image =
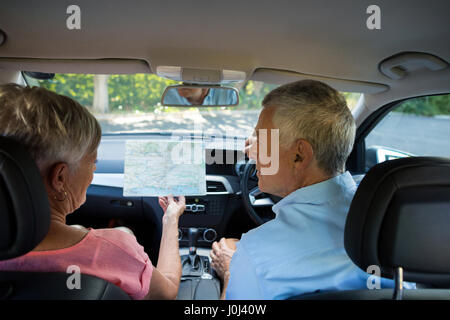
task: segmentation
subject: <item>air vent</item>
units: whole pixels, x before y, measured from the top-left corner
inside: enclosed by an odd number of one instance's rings
[[[223,183],[218,181],[207,181],[207,192],[225,192],[227,191]]]

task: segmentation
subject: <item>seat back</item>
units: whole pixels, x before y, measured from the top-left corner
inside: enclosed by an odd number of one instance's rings
[[[347,217],[344,236],[344,243],[347,253],[356,265],[365,270],[371,265],[379,265],[383,277],[393,278],[395,268],[403,267],[404,279],[408,281],[446,287],[450,285],[450,159],[426,157],[414,157],[383,162],[372,168],[361,182],[354,197]]]
[[[374,265],[380,268],[382,277],[396,279],[396,293],[401,291],[402,280],[436,288],[450,288],[450,159],[427,157],[410,157],[381,163],[371,168],[359,185],[351,204],[346,223],[344,235],[344,244],[347,253],[354,263],[364,271]],[[394,290],[366,290],[318,293],[295,297],[299,299],[385,299]],[[403,294],[403,299],[450,299],[450,290],[418,289],[420,290],[406,290]]]
[[[50,210],[46,191],[40,175],[35,163],[24,148],[14,140],[2,137],[0,137],[0,249],[0,260],[8,259],[20,256],[34,249],[43,239],[47,233],[50,223]]]
[[[130,298],[125,292],[116,285],[94,276],[84,274],[80,274],[79,287],[73,287],[72,274],[64,273],[21,272],[0,272],[0,300],[129,300]]]
[[[328,292],[323,292],[301,295],[291,298],[291,300],[392,300],[394,292],[393,289],[376,289],[372,290],[351,290]],[[419,289],[417,290],[406,290],[403,294],[403,300],[450,300],[450,290],[440,289]]]
[[[47,233],[50,225],[50,209],[47,194],[41,177],[38,168],[26,149],[18,142],[10,138],[0,137],[0,260],[10,259],[21,256],[32,250],[43,240]],[[81,275],[81,284],[80,289],[72,289],[66,284],[71,274],[59,273],[2,272],[0,274],[0,299],[126,299],[130,297],[118,287],[102,279],[86,275]]]

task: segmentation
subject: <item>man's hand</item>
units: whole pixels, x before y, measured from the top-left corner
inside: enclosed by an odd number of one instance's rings
[[[214,269],[219,277],[223,280],[225,273],[229,273],[229,269],[232,256],[236,250],[236,242],[240,240],[236,239],[227,239],[223,238],[218,242],[214,242],[212,246],[212,250],[210,254],[211,260],[212,260],[211,265]]]
[[[255,131],[254,131],[251,136],[246,139],[245,143],[244,152],[250,159],[257,160],[257,136]]]

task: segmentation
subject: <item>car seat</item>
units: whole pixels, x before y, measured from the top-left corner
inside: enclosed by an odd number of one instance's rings
[[[43,239],[48,231],[50,223],[50,210],[46,191],[41,176],[35,163],[24,147],[16,141],[10,138],[0,137],[0,260],[10,259],[21,256],[35,248]],[[67,280],[73,274],[63,273],[0,271],[0,299],[7,300],[62,300],[86,299],[90,300],[131,299],[124,291],[115,285],[97,277],[83,274],[80,275],[81,289],[68,289]]]
[[[348,299],[403,299],[407,300],[422,299],[450,299],[450,282],[450,159],[427,157],[410,157],[381,163],[372,167],[361,182],[352,201],[346,221],[344,236],[344,245],[347,253],[354,263],[364,271],[371,265],[379,266],[383,277],[395,279],[395,289],[354,290],[306,294],[290,298],[303,300]],[[420,289],[412,290],[402,290],[402,281],[415,282]]]

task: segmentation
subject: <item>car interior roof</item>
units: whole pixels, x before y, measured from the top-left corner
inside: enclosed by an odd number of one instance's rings
[[[424,52],[450,62],[450,26],[448,17],[450,2],[437,0],[413,0],[406,2],[382,0],[376,2],[381,9],[381,30],[369,30],[366,26],[368,3],[359,1],[302,1],[201,1],[189,2],[176,0],[167,2],[99,0],[95,1],[79,0],[77,4],[81,10],[81,30],[66,29],[67,3],[47,0],[29,2],[17,1],[0,3],[0,27],[6,35],[6,41],[0,47],[0,69],[23,70],[25,66],[34,66],[34,71],[90,73],[118,73],[155,72],[157,66],[178,66],[203,69],[223,69],[246,71],[247,78],[279,84],[303,78],[316,78],[335,86],[339,90],[364,92],[371,96],[366,101],[366,110],[374,110],[384,102],[416,95],[415,87],[428,94],[450,92],[450,68],[436,72],[421,69],[417,75],[399,81],[387,77],[380,72],[379,64],[388,57],[404,52]]]

